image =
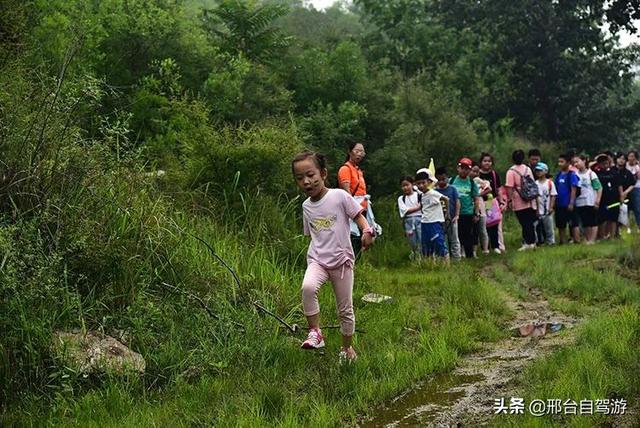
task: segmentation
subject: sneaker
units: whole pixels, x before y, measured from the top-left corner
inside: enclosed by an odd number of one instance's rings
[[[489,255],[490,253],[490,251],[488,250],[484,250],[482,251],[483,255]]]
[[[502,252],[499,248],[495,248],[497,249],[494,249],[494,253],[498,254],[502,254]]]
[[[353,347],[346,348],[342,347],[339,353],[339,360],[340,364],[349,363],[349,364],[355,362],[357,359],[357,355]]]
[[[518,251],[524,251],[537,248],[535,244],[523,244],[522,247],[519,248]]]
[[[307,339],[302,343],[301,347],[304,349],[317,349],[321,348],[325,346],[324,338],[321,333],[320,329],[311,329],[308,334]]]

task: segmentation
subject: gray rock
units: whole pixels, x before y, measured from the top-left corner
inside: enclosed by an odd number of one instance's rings
[[[77,372],[82,374],[99,373],[120,374],[136,372],[144,373],[146,364],[144,359],[140,354],[133,351],[114,338],[98,332],[89,331],[85,334],[78,332],[63,332],[59,331],[54,334],[52,346],[53,354],[65,365]]]

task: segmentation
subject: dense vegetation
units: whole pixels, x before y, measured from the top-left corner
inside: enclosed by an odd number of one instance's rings
[[[492,149],[500,160],[516,144],[534,142],[554,152],[568,146],[593,152],[602,148],[631,149],[638,135],[640,92],[634,77],[638,49],[618,45],[619,31],[631,30],[639,12],[634,2],[582,0],[543,3],[528,0],[480,1],[361,1],[320,12],[295,1],[173,0],[0,0],[0,351],[0,400],[1,406],[50,404],[102,390],[151,397],[196,378],[221,391],[233,379],[235,362],[268,369],[275,359],[289,359],[284,344],[274,320],[258,317],[251,303],[259,301],[294,323],[301,320],[298,291],[306,242],[300,235],[298,194],[292,183],[289,161],[295,152],[307,146],[327,153],[334,177],[348,142],[365,141],[368,157],[365,169],[374,196],[393,193],[397,178],[423,165],[430,156],[448,166],[459,156]],[[84,378],[55,360],[50,347],[53,331],[75,328],[128,333],[129,345],[147,358],[147,371],[141,379]],[[496,337],[490,320],[504,315],[496,308],[471,320],[459,343],[445,345],[438,336],[424,336],[424,350],[443,345],[443,354],[468,351],[472,340]],[[387,238],[365,261],[373,266],[401,264],[405,255],[403,243]],[[255,413],[262,416],[285,398],[261,378]],[[424,360],[404,381],[453,363],[452,359]],[[232,396],[215,416],[223,421],[238,408]],[[481,289],[469,300],[480,305],[491,299],[490,290]],[[214,253],[239,273],[239,287]],[[201,309],[193,296],[200,296],[214,316]],[[314,402],[304,401],[300,410],[314,408]],[[377,390],[371,390],[363,399],[375,398]]]

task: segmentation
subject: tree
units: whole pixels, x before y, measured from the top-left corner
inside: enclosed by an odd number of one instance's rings
[[[290,44],[291,38],[283,34],[275,24],[277,19],[287,14],[289,8],[282,4],[261,4],[254,0],[243,1],[239,0],[224,0],[216,9],[205,9],[203,15],[203,23],[205,28],[209,33],[221,46],[223,51],[235,56],[241,54],[252,61],[261,62],[269,62],[275,59]]]

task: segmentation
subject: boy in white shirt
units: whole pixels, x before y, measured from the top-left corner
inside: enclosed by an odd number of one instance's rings
[[[436,180],[427,169],[421,169],[416,174],[415,184],[422,193],[421,198],[422,215],[421,224],[422,251],[425,256],[437,255],[443,258],[448,265],[449,262],[449,254],[446,242],[443,226],[445,219],[445,213],[449,212],[448,204],[449,198],[432,188]],[[442,205],[440,201],[444,201],[444,211]]]
[[[543,162],[538,162],[535,167],[535,174],[539,191],[538,202],[538,219],[536,225],[537,245],[545,244],[550,245],[555,245],[554,226],[553,216],[557,192],[554,181],[547,178],[548,170],[548,166]]]

